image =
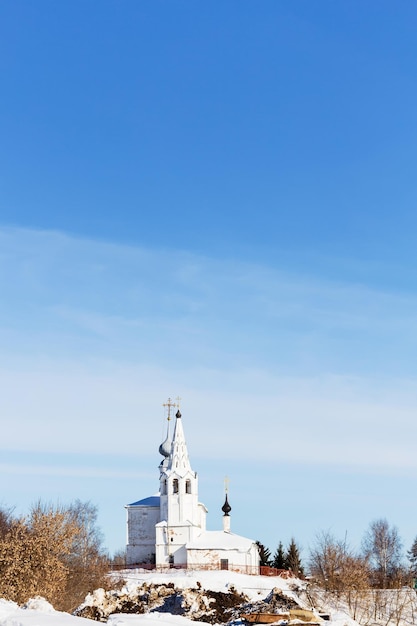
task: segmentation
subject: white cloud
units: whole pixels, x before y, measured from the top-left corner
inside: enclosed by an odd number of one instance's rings
[[[91,362],[82,366],[53,360],[48,366],[33,363],[26,370],[0,371],[4,387],[0,402],[0,410],[8,425],[2,437],[2,448],[49,451],[88,452],[93,448],[109,455],[109,459],[122,452],[137,455],[154,450],[156,466],[158,457],[157,448],[164,436],[165,426],[162,403],[168,393],[182,395],[185,427],[194,455],[199,457],[262,460],[266,458],[322,464],[337,464],[350,466],[407,468],[417,466],[413,448],[413,437],[417,400],[415,389],[401,381],[391,380],[389,387],[384,389],[384,381],[325,376],[308,379],[277,377],[268,372],[237,370],[230,372],[195,369],[167,371],[115,363]]]
[[[4,476],[13,476],[17,475],[29,477],[47,476],[81,478],[117,479],[130,480],[148,478],[150,472],[140,472],[129,470],[119,470],[115,468],[102,468],[82,466],[69,466],[33,464],[24,464],[20,463],[0,463],[0,473]]]
[[[0,312],[1,378],[0,411],[9,426],[1,437],[4,449],[87,451],[91,441],[108,453],[121,448],[130,453],[157,446],[156,438],[164,431],[162,403],[167,395],[182,395],[187,429],[197,455],[239,458],[272,458],[279,448],[282,458],[322,463],[372,466],[414,467],[411,445],[416,409],[414,344],[417,300],[414,294],[388,293],[362,285],[334,284],[317,277],[290,275],[276,269],[192,255],[178,251],[140,249],[74,238],[61,233],[6,229],[0,230],[0,286],[3,296]]]

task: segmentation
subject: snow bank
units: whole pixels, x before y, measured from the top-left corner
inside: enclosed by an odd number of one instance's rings
[[[281,590],[286,597],[292,598],[301,606],[306,604],[305,583],[297,579],[286,579],[275,577],[248,576],[228,571],[218,571],[214,572],[202,571],[195,572],[174,570],[167,573],[159,573],[128,570],[120,573],[120,577],[128,579],[125,586],[126,592],[132,592],[144,583],[157,585],[172,584],[179,589],[186,590],[201,588],[208,591],[226,593],[233,591],[244,594],[255,604],[269,596],[275,589]],[[20,608],[16,603],[0,599],[0,626],[88,626],[99,623],[86,618],[73,616],[66,613],[55,611],[51,604],[40,597],[28,601],[25,606]],[[186,617],[169,613],[152,612],[141,614],[129,614],[113,613],[108,619],[107,626],[196,626],[204,622],[192,621]],[[346,612],[332,610],[329,626],[358,626],[357,622],[350,618]],[[105,602],[105,593],[98,590],[90,597],[99,599],[102,592],[102,601]]]
[[[110,626],[188,626],[195,626],[199,622],[192,621],[184,617],[159,613],[151,613],[153,614],[136,615],[118,614],[110,616],[110,617],[107,623]]]
[[[42,598],[35,598],[27,602],[21,609],[16,603],[0,599],[0,626],[88,626],[92,626],[92,622],[86,619],[72,616],[66,613],[55,611],[52,606],[47,601]]]
[[[256,576],[241,574],[225,570],[213,571],[203,571],[171,570],[167,573],[160,573],[141,570],[125,570],[117,574],[126,581],[126,592],[128,593],[138,585],[145,582],[149,584],[163,584],[174,583],[175,587],[182,589],[197,587],[199,583],[203,589],[219,592],[229,592],[233,587],[236,591],[246,594],[250,600],[255,601],[267,596],[275,587],[282,590],[291,597],[294,593],[293,586],[304,586],[303,582],[297,579],[286,579],[279,577]]]

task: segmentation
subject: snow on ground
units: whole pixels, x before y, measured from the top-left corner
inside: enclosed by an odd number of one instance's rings
[[[163,584],[173,582],[178,589],[184,589],[195,587],[200,583],[202,588],[218,592],[227,592],[233,587],[238,591],[246,594],[250,600],[255,601],[262,599],[275,587],[284,590],[289,597],[294,597],[294,592],[291,590],[295,579],[286,579],[279,577],[257,576],[241,574],[229,571],[211,571],[171,570],[166,573],[151,572],[144,570],[127,570],[120,573],[121,577],[126,580],[127,589],[134,588],[139,584],[146,582],[150,584]]]
[[[56,611],[49,604],[49,607],[42,607],[42,603],[38,603],[38,607],[33,606],[29,608],[19,608],[17,604],[0,599],[0,626],[92,626],[101,623],[87,619]],[[122,614],[112,615],[107,622],[108,626],[196,626],[199,622],[194,622],[184,617],[158,613],[140,615]],[[43,599],[43,603],[48,604]]]
[[[172,570],[168,573],[145,572],[138,570],[130,570],[119,574],[126,579],[126,590],[133,590],[144,582],[151,584],[173,583],[178,589],[196,588],[200,582],[201,587],[208,590],[226,592],[232,589],[245,593],[253,602],[263,599],[275,588],[279,588],[287,595],[299,601],[298,591],[302,594],[304,583],[295,579],[286,579],[275,577],[252,576],[239,574],[228,571],[218,571],[214,572],[202,571],[195,572],[180,570]],[[92,626],[93,622],[87,619],[56,611],[49,603],[42,599],[33,599],[23,607],[19,607],[16,603],[0,599],[0,626],[87,626]],[[199,623],[181,616],[177,616],[166,613],[154,612],[142,615],[126,614],[115,614],[110,616],[107,622],[108,626],[195,626]],[[332,612],[331,626],[357,626],[357,622],[353,620],[344,612]],[[301,601],[306,607],[306,602]]]
[[[159,613],[154,613],[150,614],[139,615],[141,616],[126,614],[117,614],[110,617],[107,623],[110,626],[195,626],[199,624],[198,622],[192,621],[184,617]]]
[[[32,600],[27,603],[24,608],[20,608],[16,603],[0,599],[0,625],[4,626],[92,626],[91,620],[75,617],[67,613],[55,611],[53,607],[44,599],[38,598]]]
[[[266,597],[275,588],[282,590],[286,596],[293,599],[305,608],[311,608],[305,597],[301,592],[306,589],[306,583],[298,579],[267,576],[257,576],[241,574],[229,571],[209,571],[171,570],[167,573],[150,572],[143,570],[127,570],[121,572],[121,576],[126,582],[126,590],[135,589],[137,585],[146,582],[152,584],[162,584],[172,582],[177,588],[184,589],[196,587],[199,582],[203,589],[214,591],[226,592],[233,588],[239,592],[245,593],[252,602],[256,602]],[[323,622],[332,626],[358,626],[357,622],[349,617],[348,613],[332,607],[331,614],[331,622]],[[161,621],[157,623],[142,622],[141,626],[161,626]],[[126,624],[133,626],[133,622],[116,622],[117,626]],[[183,626],[187,626],[185,618],[178,617],[182,622]],[[116,624],[109,621],[110,626],[116,626]],[[178,626],[180,622],[176,622],[171,626]],[[164,619],[164,614],[160,614],[161,619]]]

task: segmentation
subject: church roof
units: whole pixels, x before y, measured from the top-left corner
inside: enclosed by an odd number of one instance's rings
[[[160,505],[160,496],[151,496],[130,504],[127,506],[140,506],[155,507],[159,507]]]
[[[248,551],[255,542],[245,537],[228,532],[222,531],[205,531],[192,541],[186,544],[186,549],[211,549],[234,550]]]

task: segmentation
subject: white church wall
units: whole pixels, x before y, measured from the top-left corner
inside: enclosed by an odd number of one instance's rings
[[[168,564],[169,562],[168,544],[167,537],[167,526],[166,521],[163,521],[157,524],[155,529],[156,533],[156,543],[155,547],[156,555],[156,565],[157,567]]]
[[[206,522],[207,514],[208,510],[204,504],[199,502],[198,505],[198,514],[199,516],[198,523],[203,533],[206,529]]]
[[[187,557],[186,544],[198,536],[201,532],[201,528],[188,524],[175,525],[171,527],[164,521],[156,526],[156,566],[162,566],[171,563],[185,565],[187,562]]]
[[[151,563],[155,561],[155,551],[156,535],[155,526],[159,521],[159,507],[133,506],[127,507],[127,537],[126,558],[127,564],[142,563]]]
[[[168,518],[168,498],[166,494],[165,495],[161,495],[160,500],[160,519],[166,521]]]
[[[259,556],[254,553],[242,552],[236,550],[218,549],[187,549],[187,567],[191,569],[205,568],[212,569],[220,569],[222,568],[241,573],[255,574],[259,573]]]
[[[171,553],[173,557],[173,561],[175,565],[186,565],[187,563],[187,553],[186,549],[184,545],[181,545],[175,548],[172,553]]]

